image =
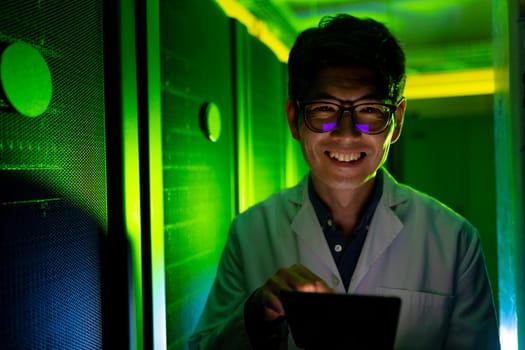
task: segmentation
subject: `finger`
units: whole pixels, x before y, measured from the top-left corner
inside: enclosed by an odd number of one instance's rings
[[[293,287],[296,290],[304,292],[317,292],[334,293],[335,291],[326,284],[326,282],[317,275],[303,265],[301,264],[297,264],[290,267],[291,274],[293,275],[293,280],[295,284]]]
[[[282,305],[278,296],[273,293],[270,288],[266,287],[268,283],[257,291],[254,297],[254,302],[262,307],[263,317],[266,320],[272,320],[280,316],[284,316],[284,309]]]
[[[266,304],[266,306],[268,310],[266,310],[267,314],[267,316],[271,317],[268,319],[272,319],[276,318],[280,316],[284,316],[285,312],[281,302],[279,298],[276,296],[272,294],[268,300]]]
[[[335,294],[336,292],[336,290],[328,286],[324,280],[320,280],[315,282],[316,289],[315,292],[320,293],[328,293]]]

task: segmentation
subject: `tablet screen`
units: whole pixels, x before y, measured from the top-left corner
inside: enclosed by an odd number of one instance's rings
[[[280,296],[292,335],[297,346],[306,349],[372,349],[376,350],[393,349],[401,304],[401,300],[396,297],[336,294],[305,293],[299,292],[281,292]]]

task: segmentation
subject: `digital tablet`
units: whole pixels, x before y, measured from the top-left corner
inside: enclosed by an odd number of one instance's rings
[[[280,292],[280,298],[284,308],[291,333],[297,346],[308,350],[333,349],[357,349],[392,350],[394,345],[401,304],[401,300],[396,297],[357,295],[292,292]]]

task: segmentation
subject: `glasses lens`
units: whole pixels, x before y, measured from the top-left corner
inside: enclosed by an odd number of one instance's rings
[[[317,103],[311,103],[304,106],[305,119],[309,127],[314,130],[318,132],[327,132],[332,130],[337,127],[337,121],[339,113],[339,106],[330,103],[321,102]]]
[[[383,131],[386,127],[389,121],[391,112],[389,106],[382,105],[378,104],[364,104],[356,106],[353,113],[355,126],[357,129],[363,133],[379,133]]]

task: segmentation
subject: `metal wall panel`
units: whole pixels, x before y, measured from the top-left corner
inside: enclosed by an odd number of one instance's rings
[[[206,299],[235,209],[234,197],[235,191],[231,42],[230,37],[230,21],[213,2],[161,1],[160,6],[163,154],[164,188],[166,304],[167,344],[170,349],[184,348],[187,336],[191,333]],[[204,104],[212,101],[219,109],[221,117],[221,135],[215,143],[207,139],[200,128],[200,111]]]

